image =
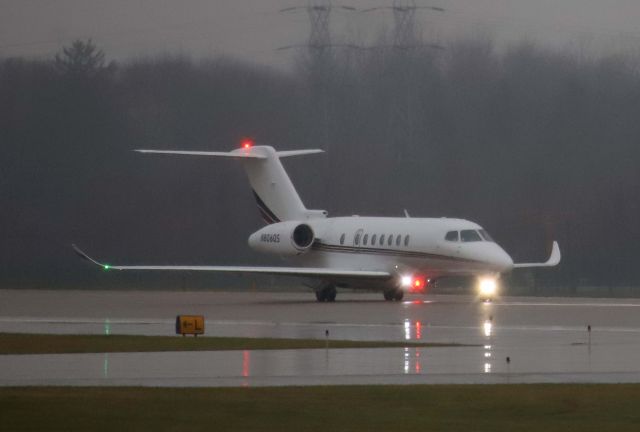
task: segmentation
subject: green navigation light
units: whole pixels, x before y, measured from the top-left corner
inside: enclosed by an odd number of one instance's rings
[[[104,270],[109,270],[111,266],[109,265],[105,265],[103,266]]]

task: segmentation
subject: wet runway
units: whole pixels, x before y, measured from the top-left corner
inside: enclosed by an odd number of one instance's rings
[[[212,336],[324,338],[327,329],[331,339],[415,341],[472,344],[466,347],[366,349],[331,349],[304,350],[91,354],[0,356],[0,385],[136,385],[159,386],[232,386],[399,383],[602,382],[640,382],[640,300],[504,298],[492,304],[484,304],[465,296],[415,296],[402,303],[383,302],[379,294],[342,293],[334,304],[317,304],[310,293],[135,292],[13,291],[0,291],[0,332],[172,335],[176,314],[203,314],[206,318],[206,334]]]

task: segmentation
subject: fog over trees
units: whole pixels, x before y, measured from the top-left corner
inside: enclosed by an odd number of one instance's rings
[[[0,141],[2,145],[0,204],[0,287],[61,286],[88,287],[105,283],[106,275],[82,264],[69,247],[74,241],[95,256],[122,263],[245,264],[281,263],[252,252],[245,242],[249,234],[263,226],[241,166],[229,160],[133,154],[134,148],[231,150],[246,136],[280,149],[323,148],[328,153],[284,162],[307,207],[326,209],[332,216],[350,214],[400,216],[405,208],[415,217],[461,217],[481,223],[516,261],[543,260],[553,239],[560,241],[564,260],[559,268],[525,273],[510,283],[536,283],[558,288],[585,285],[619,287],[640,284],[640,227],[640,75],[638,63],[627,57],[589,58],[523,43],[499,52],[488,39],[457,41],[440,50],[338,49],[319,66],[313,57],[300,53],[294,69],[285,72],[224,57],[195,62],[186,57],[143,58],[117,64],[91,42],[81,41],[48,60],[0,58]],[[219,277],[207,275],[213,286]]]

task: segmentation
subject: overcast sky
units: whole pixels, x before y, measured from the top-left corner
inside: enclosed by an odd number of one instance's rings
[[[285,67],[292,58],[292,51],[275,51],[278,47],[305,42],[308,36],[309,23],[305,11],[280,13],[279,9],[295,5],[306,6],[306,0],[12,0],[0,0],[0,56],[48,57],[74,39],[91,37],[106,53],[109,58],[119,59],[177,52],[198,57],[227,54],[248,60]],[[442,6],[448,10],[444,13],[420,11],[417,16],[428,39],[442,42],[462,36],[490,35],[502,44],[526,39],[564,49],[578,49],[598,54],[637,50],[640,45],[640,0],[417,0],[417,4]],[[332,16],[332,32],[335,40],[355,39],[361,43],[369,43],[380,33],[393,28],[391,11],[380,11],[364,14],[337,10]],[[345,0],[333,3],[363,8],[392,4],[392,0]]]

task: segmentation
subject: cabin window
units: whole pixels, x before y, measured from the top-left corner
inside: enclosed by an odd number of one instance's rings
[[[401,237],[402,237],[401,235],[397,235],[396,238],[396,242],[395,242],[397,247],[399,247],[401,243]]]
[[[371,240],[371,245],[374,246],[375,246],[376,242],[377,235],[375,234],[373,234]]]
[[[383,246],[384,244],[385,239],[385,235],[384,234],[380,236],[380,246]]]
[[[393,235],[389,235],[388,238],[387,244],[388,246],[392,246],[393,240]]]
[[[462,230],[461,233],[461,238],[462,242],[473,242],[482,241],[482,239],[477,231],[473,230]]]
[[[408,247],[409,243],[409,235],[405,235],[404,240],[404,246],[407,247]]]
[[[445,238],[446,241],[456,242],[459,240],[458,231],[450,231],[446,233]]]
[[[361,232],[357,232],[355,235],[354,239],[354,243],[357,247],[358,246],[360,242]]]
[[[346,233],[343,233],[340,238],[340,245],[343,245],[345,240],[346,235],[344,234]]]
[[[365,234],[363,238],[363,245],[365,245],[365,247],[368,243],[368,234]]]
[[[492,238],[486,230],[482,229],[478,231],[479,232],[483,239],[489,242],[494,242],[493,238]]]

